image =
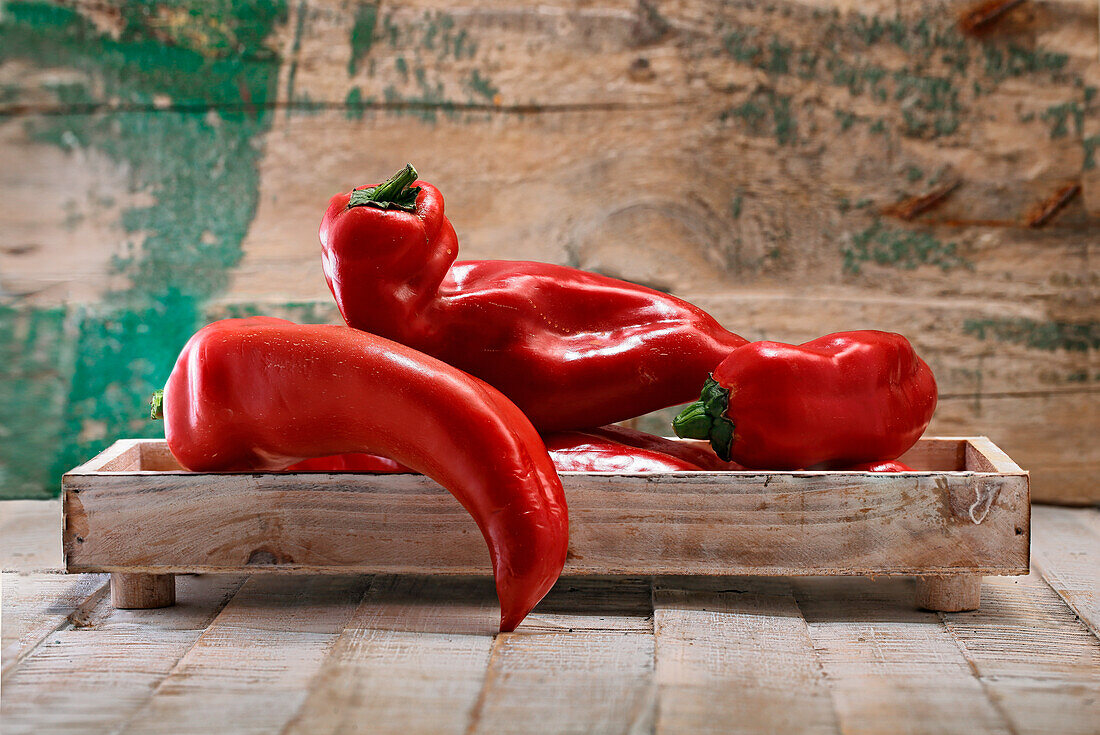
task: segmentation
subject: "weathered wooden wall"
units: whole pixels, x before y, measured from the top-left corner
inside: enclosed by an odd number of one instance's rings
[[[331,193],[382,178],[408,160],[443,190],[466,257],[521,258],[567,263],[664,288],[695,301],[746,337],[797,341],[835,330],[870,327],[908,334],[935,369],[941,388],[936,434],[988,434],[1033,474],[1034,497],[1072,502],[1100,501],[1100,387],[1097,246],[1100,239],[1100,67],[1096,0],[985,4],[983,24],[964,33],[967,3],[852,3],[845,0],[637,0],[362,3],[330,1],[112,2],[2,3],[0,14],[0,496],[55,495],[59,474],[120,436],[155,436],[160,428],[144,419],[146,395],[163,381],[180,346],[201,321],[218,316],[262,312],[320,321],[337,319],[318,266],[316,225]],[[640,422],[660,432],[665,414]]]

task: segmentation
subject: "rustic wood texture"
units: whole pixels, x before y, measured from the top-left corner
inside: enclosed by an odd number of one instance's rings
[[[127,721],[123,733],[221,732],[258,734],[276,732],[298,711],[307,695],[307,688],[331,653],[332,648],[349,621],[370,580],[362,577],[315,577],[294,585],[292,579],[259,576],[249,579],[206,627],[205,631],[156,688],[141,710]]]
[[[285,731],[298,735],[336,735],[368,729],[378,733],[428,732],[459,735],[466,733],[481,690],[494,645],[494,632],[499,623],[499,611],[494,599],[491,581],[484,578],[376,577],[311,684],[305,701]]]
[[[62,473],[121,436],[149,435],[156,429],[142,417],[149,391],[162,385],[183,340],[206,318],[262,312],[312,322],[338,319],[320,273],[315,229],[330,194],[385,177],[408,159],[443,190],[466,258],[525,258],[575,265],[667,289],[698,303],[745,337],[800,341],[845,328],[886,328],[908,334],[937,374],[942,396],[932,433],[987,434],[1033,474],[1035,498],[1071,503],[1096,502],[1100,431],[1096,247],[1100,218],[1100,48],[1096,0],[1011,3],[1007,12],[975,13],[972,0],[905,3],[790,0],[575,1],[466,3],[305,0],[286,5],[227,2],[209,16],[166,3],[79,0],[68,4],[4,2],[0,20],[0,311],[0,424],[10,429],[0,447],[0,495],[48,498]],[[669,414],[645,418],[643,427],[664,434]]]
[[[241,581],[228,575],[181,579],[181,596],[186,596],[188,604],[155,610],[130,611],[113,609],[104,593],[85,615],[57,628],[14,665],[3,681],[4,696],[0,708],[6,733],[106,732],[119,729],[144,707],[158,686],[201,637],[219,609],[232,597]],[[9,610],[4,609],[5,625]],[[10,603],[5,593],[5,607]]]
[[[782,472],[778,473],[676,473],[663,476],[563,473],[563,482],[570,507],[570,552],[564,574],[1023,574],[1028,570],[1029,522],[1027,475],[999,453],[989,460],[967,439],[930,439],[928,448],[908,455],[921,471],[920,461],[982,461],[982,470],[1002,463],[1005,473],[982,473],[964,465],[953,472],[881,473]],[[486,544],[463,508],[432,480],[415,474],[307,473],[208,474],[166,471],[163,441],[126,441],[65,476],[65,547],[67,570],[161,573],[196,571],[357,571],[375,573],[483,573],[489,569]],[[146,457],[159,471],[143,469]]]
[[[1,634],[2,644],[1,654],[4,681],[17,664],[49,636],[57,631],[79,623],[87,614],[108,592],[106,575],[29,575],[4,573],[0,584],[3,594],[3,622]],[[45,512],[44,517],[57,517],[54,512]]]
[[[981,577],[974,575],[957,575],[950,577],[918,577],[916,584],[916,603],[919,608],[932,611],[951,612],[969,611],[979,609],[981,596]]]
[[[149,574],[116,572],[111,574],[110,584],[112,606],[121,609],[147,609],[165,607],[175,604],[175,574]]]
[[[1049,532],[1034,541],[1033,558],[1034,565],[1053,588],[1094,634],[1100,636],[1100,557],[1096,553],[1100,532],[1100,513],[1086,514],[1074,514],[1050,507],[1035,508],[1037,519]]]
[[[0,520],[0,557],[3,561],[3,571],[26,573],[64,569],[64,562],[61,545],[60,525],[61,507],[60,501],[44,501],[55,507],[56,513],[43,514],[43,501],[5,501],[6,512]]]
[[[183,575],[178,606],[156,610],[115,610],[108,602],[105,575],[7,574],[2,577],[4,693],[0,706],[5,733],[194,732],[496,732],[506,728],[545,733],[815,732],[820,733],[1094,733],[1100,710],[1100,640],[1089,626],[1090,575],[1100,557],[1100,510],[1035,509],[1036,570],[1028,577],[986,577],[980,612],[931,613],[912,608],[913,583],[907,579],[699,577],[565,578],[514,634],[495,634],[498,610],[491,580],[484,577],[275,576]],[[43,502],[37,507],[44,523],[61,524],[57,505]],[[0,503],[0,524],[8,517],[8,503]]]
[[[918,611],[904,604],[911,593],[909,586],[889,579],[869,586],[861,580],[837,580],[835,584],[822,585],[816,580],[795,580],[792,591],[814,652],[833,699],[841,732],[962,733],[984,732],[1011,733],[962,652],[936,613]]]
[[[533,615],[529,627],[514,635],[496,636],[478,699],[467,725],[468,733],[525,733],[533,731],[574,732],[644,732],[649,729],[656,700],[654,688],[654,643],[651,592],[648,580],[569,580],[558,583]]]
[[[807,632],[807,626],[785,582],[781,580],[703,579],[662,578],[654,581],[653,605],[657,688],[659,699],[656,721],[658,732],[777,732],[840,733],[827,681]]]
[[[986,581],[982,612],[941,616],[944,623],[966,657],[972,669],[1015,732],[1040,732],[1052,727],[1060,732],[1085,734],[1094,732],[1100,717],[1100,699],[1094,695],[1100,690],[1100,651],[1096,639],[1039,574],[1019,579],[990,578]],[[1089,555],[1096,556],[1094,544],[1088,550]]]

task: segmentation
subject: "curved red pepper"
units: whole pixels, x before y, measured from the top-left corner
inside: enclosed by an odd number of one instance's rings
[[[704,386],[701,399],[684,410],[674,421],[674,429],[680,437],[708,438],[719,457],[756,469],[790,469],[815,466],[838,469],[865,462],[894,459],[910,448],[926,429],[936,406],[937,390],[931,370],[902,335],[874,330],[832,334],[797,346],[773,342],[757,342],[735,349],[715,370]]]
[[[501,606],[501,631],[513,630],[556,581],[565,563],[568,539],[567,507],[562,486],[539,435],[520,411],[492,387],[442,362],[382,338],[345,327],[296,325],[280,319],[259,317],[218,321],[197,332],[183,349],[163,391],[165,433],[170,450],[184,468],[199,471],[275,470],[306,458],[353,452],[385,455],[432,478],[450,491],[472,515],[488,544]]]
[[[343,317],[349,325],[406,344],[488,381],[515,402],[542,432],[603,425],[690,400],[709,372],[733,349],[746,341],[724,329],[704,311],[675,297],[609,277],[557,265],[512,261],[455,261],[459,248],[454,230],[444,214],[443,195],[408,166],[388,182],[333,196],[319,228],[324,272]]]

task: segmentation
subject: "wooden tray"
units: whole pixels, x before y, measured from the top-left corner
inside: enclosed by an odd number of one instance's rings
[[[570,511],[570,549],[564,575],[918,575],[917,605],[948,612],[979,607],[981,575],[1021,575],[1029,572],[1030,507],[1028,474],[985,437],[923,439],[901,459],[918,471],[907,473],[818,472],[705,472],[657,474],[562,473]],[[163,440],[121,440],[63,477],[64,553],[68,572],[110,572],[115,607],[153,607],[174,604],[174,573],[214,572],[490,574],[488,550],[472,519],[451,495],[425,476],[354,473],[194,473],[181,471]]]

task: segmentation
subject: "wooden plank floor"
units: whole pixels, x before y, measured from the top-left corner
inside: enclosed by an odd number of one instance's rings
[[[255,733],[628,733],[787,732],[838,733],[1098,733],[1100,717],[1100,510],[1035,507],[1033,518],[1033,574],[1024,578],[985,578],[980,612],[948,614],[918,611],[912,606],[913,580],[723,578],[563,579],[515,634],[495,635],[496,601],[489,579],[408,577],[183,575],[177,578],[180,605],[164,610],[115,611],[110,605],[106,575],[60,575],[60,507],[53,500],[0,502],[0,561],[3,565],[1,714],[4,733],[94,732]]]

